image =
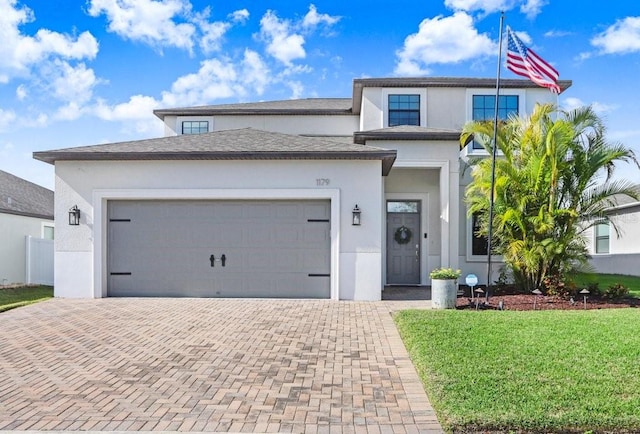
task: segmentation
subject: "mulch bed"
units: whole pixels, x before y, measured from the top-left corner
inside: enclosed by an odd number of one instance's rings
[[[501,303],[504,310],[512,310],[517,311],[534,310],[534,299],[535,301],[535,310],[575,310],[594,309],[625,308],[628,307],[640,307],[640,299],[636,298],[622,298],[614,300],[592,296],[588,296],[586,306],[581,295],[574,298],[573,304],[570,299],[564,299],[559,297],[543,296],[537,296],[533,294],[510,293],[508,292],[498,292],[494,295],[490,297],[488,305],[485,302],[485,296],[480,297],[477,310],[484,309],[498,310]],[[456,306],[457,309],[476,309],[475,298],[473,302],[469,296],[458,296]]]

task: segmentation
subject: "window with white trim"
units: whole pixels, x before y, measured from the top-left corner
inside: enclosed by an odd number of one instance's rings
[[[182,121],[182,134],[198,134],[205,133],[209,131],[209,121]]]
[[[42,238],[52,240],[54,240],[55,233],[55,229],[54,226],[48,225],[43,225],[42,228]]]
[[[495,115],[495,95],[472,95],[472,120],[476,121],[493,120]],[[519,95],[500,95],[498,101],[498,121],[506,121],[511,114],[519,115]],[[473,144],[473,149],[482,149],[482,146],[478,143],[474,141]]]
[[[488,237],[478,234],[480,227],[479,213],[474,213],[471,218],[471,254],[474,256],[486,256],[488,252]]]
[[[595,253],[600,254],[605,254],[610,253],[610,225],[608,221],[603,221],[597,224],[596,224],[594,232],[595,236],[594,244],[595,246]]]
[[[420,95],[416,94],[388,94],[388,126],[411,125],[420,126]]]

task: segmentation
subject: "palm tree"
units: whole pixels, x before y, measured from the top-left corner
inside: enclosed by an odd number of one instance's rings
[[[492,252],[502,255],[518,284],[525,290],[540,288],[545,277],[552,276],[561,277],[578,263],[584,263],[588,257],[583,232],[608,218],[603,212],[606,208],[616,205],[616,197],[628,196],[638,200],[638,194],[632,183],[622,180],[612,180],[616,162],[631,162],[640,168],[632,150],[621,144],[606,141],[604,123],[589,106],[568,112],[557,110],[552,104],[536,105],[530,117],[524,118],[513,116],[499,125],[496,142],[501,155],[496,162],[496,175],[494,187],[494,212]],[[487,234],[491,184],[491,160],[485,158],[470,162],[472,181],[466,192],[469,214],[480,214],[480,235]],[[471,122],[465,126],[461,138],[462,145],[473,139],[479,143],[491,154],[492,148],[493,122]],[[610,221],[616,231],[615,222]]]

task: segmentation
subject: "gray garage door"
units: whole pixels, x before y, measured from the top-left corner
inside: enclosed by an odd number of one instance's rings
[[[108,296],[235,297],[330,298],[330,201],[161,201],[144,201],[109,201],[108,206]]]

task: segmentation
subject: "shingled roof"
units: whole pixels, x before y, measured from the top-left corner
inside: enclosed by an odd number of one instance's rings
[[[245,128],[190,135],[181,135],[143,140],[34,152],[34,158],[51,164],[64,160],[233,160],[382,160],[383,175],[387,174],[391,168],[396,157],[396,151],[345,143],[327,138],[292,135],[265,131],[249,128]]]
[[[200,106],[179,108],[161,109],[154,110],[154,114],[161,119],[168,115],[196,115],[200,116],[213,115],[257,115],[261,114],[278,115],[352,115],[351,105],[352,103],[352,98],[310,98],[306,99],[298,99],[228,104]]]
[[[360,144],[364,144],[369,140],[452,140],[456,141],[460,139],[461,131],[449,129],[433,128],[415,126],[403,125],[373,130],[354,132],[354,142]]]
[[[53,220],[54,212],[54,192],[50,190],[6,172],[0,170],[0,213],[12,214]]]

